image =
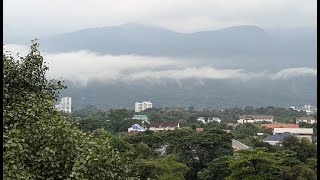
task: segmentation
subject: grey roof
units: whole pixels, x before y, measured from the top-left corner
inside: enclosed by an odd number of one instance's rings
[[[266,137],[263,141],[282,141],[285,137],[289,136],[293,135],[292,134],[288,132],[283,132],[285,133],[274,134],[276,135],[270,135]]]
[[[232,139],[232,145],[233,147],[237,147],[239,149],[247,149],[250,147],[242,143],[241,142],[234,139]]]

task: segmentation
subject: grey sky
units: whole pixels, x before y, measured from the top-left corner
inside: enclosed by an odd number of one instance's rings
[[[316,27],[316,0],[219,0],[200,0],[113,0],[79,0],[75,1],[67,0],[4,0],[4,34],[20,34],[39,35],[72,31],[89,27],[108,26],[117,25],[130,22],[160,26],[173,30],[181,32],[190,32],[221,28],[228,26],[248,24],[253,25],[257,25],[263,28],[313,27]]]

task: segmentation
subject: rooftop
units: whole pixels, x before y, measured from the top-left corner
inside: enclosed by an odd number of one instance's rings
[[[236,148],[237,149],[247,149],[250,147],[246,145],[237,140],[233,139],[232,140],[232,147]]]
[[[261,129],[262,127],[267,128],[299,128],[299,124],[261,124]]]
[[[134,115],[133,119],[148,119],[147,115]]]
[[[315,118],[308,116],[307,117],[303,117],[297,118],[300,120],[317,120]]]
[[[158,128],[163,127],[177,127],[178,125],[178,123],[176,122],[161,122],[151,121],[149,126],[152,127]]]
[[[263,141],[282,141],[285,137],[289,136],[293,135],[292,134],[288,132],[283,132],[285,133],[282,133],[274,135],[270,135],[266,137]]]

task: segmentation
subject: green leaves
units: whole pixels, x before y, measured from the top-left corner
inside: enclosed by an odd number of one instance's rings
[[[4,179],[104,179],[129,179],[130,167],[126,157],[115,150],[112,138],[104,131],[100,131],[100,136],[96,138],[79,130],[76,124],[71,122],[68,115],[56,111],[53,106],[54,100],[58,95],[58,91],[65,87],[60,81],[46,79],[46,72],[48,68],[45,64],[38,48],[38,45],[34,40],[29,54],[19,59],[15,59],[9,54],[4,54],[3,58],[4,64],[3,101],[4,105],[3,112],[3,123],[4,127],[3,140],[3,157],[4,161],[3,166],[4,173],[3,175]]]

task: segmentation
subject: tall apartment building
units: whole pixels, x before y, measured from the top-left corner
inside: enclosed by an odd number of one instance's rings
[[[142,101],[144,102],[139,103],[141,102],[136,102],[135,105],[135,112],[140,112],[146,110],[144,109],[152,108],[152,103],[149,101]]]
[[[58,110],[66,112],[71,113],[71,106],[72,100],[71,102],[71,97],[62,97],[60,102],[58,106],[57,104],[56,107]]]

